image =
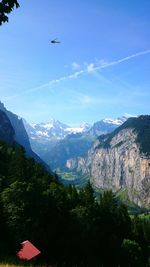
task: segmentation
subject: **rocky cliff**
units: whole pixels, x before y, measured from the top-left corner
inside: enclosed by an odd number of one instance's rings
[[[72,159],[67,162],[67,167],[71,170],[75,170],[84,174],[88,174],[94,186],[99,188],[110,189],[117,191],[121,189],[126,189],[129,199],[140,206],[147,207],[149,208],[150,200],[150,116],[141,116],[138,118],[134,118],[130,119],[110,135],[106,137],[99,138],[96,142],[85,158]]]
[[[10,122],[10,121],[7,116],[4,112],[0,110],[0,140],[7,141],[5,142],[11,143],[15,142],[15,132]]]
[[[24,147],[28,155],[31,151],[31,148],[28,136],[23,123],[22,118],[20,118],[15,114],[9,111],[5,108],[4,104],[0,102],[0,110],[4,112],[7,116],[10,121],[12,126],[14,130],[15,135],[14,136],[16,142]]]
[[[20,118],[15,114],[10,111],[7,110],[2,102],[0,102],[0,110],[1,114],[0,121],[0,125],[2,122],[1,129],[1,140],[8,141],[8,139],[14,139],[12,140],[24,147],[27,155],[34,158],[36,161],[42,164],[49,170],[51,169],[47,166],[47,165],[37,154],[32,151],[30,144],[29,138],[24,126],[22,118]],[[5,123],[4,125],[4,121],[5,119]],[[8,123],[9,124],[9,128],[8,125]],[[11,127],[11,131],[10,129]]]

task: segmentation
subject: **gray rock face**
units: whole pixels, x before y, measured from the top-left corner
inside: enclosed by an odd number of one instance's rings
[[[10,122],[10,121],[7,116],[4,112],[0,110],[0,140],[1,140],[5,141],[9,143],[13,143],[15,140],[15,132]]]
[[[48,170],[50,169],[46,164],[46,163],[42,161],[42,160],[37,154],[33,152],[31,148],[30,143],[27,132],[26,131],[23,122],[22,118],[20,118],[15,114],[9,111],[5,108],[3,103],[0,102],[0,111],[4,113],[5,115],[5,119],[7,118],[9,121],[13,130],[13,135],[14,141],[18,143],[19,144],[24,147],[27,155],[34,158],[37,162],[42,163]],[[7,137],[8,133],[6,130],[5,132],[6,128],[6,127],[2,129]],[[6,138],[4,138],[1,140],[7,141]]]
[[[140,153],[139,145],[136,140],[137,140],[137,134],[132,128],[128,128],[122,130],[111,139],[110,146],[106,148],[100,147],[101,143],[97,140],[91,150],[89,150],[87,157],[83,158],[73,159],[67,162],[67,167],[71,170],[75,169],[80,172],[88,174],[90,178],[93,185],[99,188],[110,189],[117,191],[121,189],[127,189],[129,199],[138,205],[142,207],[149,207],[150,201],[150,158]]]
[[[23,123],[22,119],[20,118],[15,114],[14,114],[6,109],[2,103],[0,101],[0,110],[4,112],[7,116],[8,117],[15,132],[15,136],[14,137],[16,142],[23,146],[26,149],[27,153],[31,151],[31,148],[28,136]]]

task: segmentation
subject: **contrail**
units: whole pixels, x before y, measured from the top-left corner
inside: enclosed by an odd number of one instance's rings
[[[53,85],[69,79],[75,79],[82,75],[83,74],[89,73],[93,71],[100,70],[106,68],[123,63],[123,62],[128,61],[132,59],[140,56],[145,55],[150,53],[150,49],[148,50],[147,50],[130,55],[126,57],[122,58],[121,59],[109,62],[104,62],[98,66],[93,67],[91,71],[88,70],[88,68],[83,69],[79,71],[73,73],[50,81],[46,84],[42,86],[35,88],[35,89],[33,87],[33,91],[36,89],[38,90],[39,89],[45,87],[51,86]]]
[[[103,69],[108,68],[112,66],[120,64],[126,61],[128,61],[132,59],[140,56],[145,55],[150,53],[150,49],[148,50],[142,51],[128,56],[114,61],[106,62],[105,61],[98,66],[94,66],[93,62],[92,64],[89,65],[92,65],[92,68],[88,68],[88,67],[79,71],[73,73],[59,78],[57,79],[53,79],[49,81],[50,82],[44,84],[27,90],[17,95],[11,97],[16,97],[21,95],[23,94],[27,94],[33,92],[38,91],[42,89],[47,87],[51,87],[54,85],[64,81],[67,80],[75,79],[79,77],[84,74],[88,73],[92,73],[92,71],[100,70]]]
[[[137,57],[147,54],[148,54],[150,53],[150,49],[148,50],[147,50],[133,54],[131,55],[118,60],[106,63],[106,64],[105,66],[105,62],[103,66],[99,66],[94,68],[94,70],[99,69],[106,68],[110,66],[116,65],[129,60],[134,58]]]

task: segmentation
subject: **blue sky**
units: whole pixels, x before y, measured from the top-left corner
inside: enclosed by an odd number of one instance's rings
[[[0,99],[8,109],[29,121],[34,123],[45,122],[52,118],[58,119],[65,123],[76,125],[83,121],[91,123],[106,117],[117,117],[127,113],[133,115],[146,114],[150,114],[150,17],[150,0],[81,0],[72,1],[66,0],[61,1],[59,0],[51,1],[47,0],[41,1],[34,0],[30,1],[20,0],[20,8],[12,12],[9,17],[9,22],[0,27]],[[52,45],[49,40],[57,37],[61,42],[61,44]]]

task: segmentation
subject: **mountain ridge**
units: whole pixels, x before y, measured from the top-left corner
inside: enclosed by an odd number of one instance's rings
[[[143,115],[136,118],[130,118],[113,132],[107,135],[100,136],[93,145],[85,157],[73,158],[67,161],[67,166],[70,171],[76,171],[83,175],[88,175],[93,185],[97,188],[108,189],[112,189],[116,191],[126,188],[129,199],[136,204],[141,207],[149,207],[150,201],[150,129],[150,115]]]
[[[84,122],[78,127],[72,127],[65,124],[57,120],[53,119],[46,123],[35,124],[29,125],[24,119],[24,124],[29,136],[31,145],[33,150],[49,165],[54,167],[55,170],[57,164],[58,168],[66,171],[66,164],[68,159],[74,157],[83,156],[90,148],[98,135],[103,134],[110,133],[125,121],[128,118],[124,116],[117,119],[107,119],[101,120],[93,124],[92,126]]]
[[[15,142],[15,133],[14,128],[13,128],[9,119],[5,113],[1,110],[0,111],[0,140],[6,141],[7,143],[11,144]]]
[[[13,128],[13,138],[16,143],[24,147],[25,150],[27,155],[34,158],[35,160],[43,165],[48,169],[46,170],[50,170],[50,166],[49,168],[46,163],[32,150],[27,132],[26,131],[23,121],[23,119],[18,116],[10,111],[7,110],[2,102],[0,102],[0,111],[4,113],[3,116],[4,118],[5,116],[5,121],[8,123],[9,120],[11,126],[9,126]],[[3,137],[2,140],[5,140],[5,137]],[[4,130],[4,126],[3,124],[3,128]],[[6,131],[5,134],[6,135],[7,135]],[[0,123],[2,122],[1,120]]]

